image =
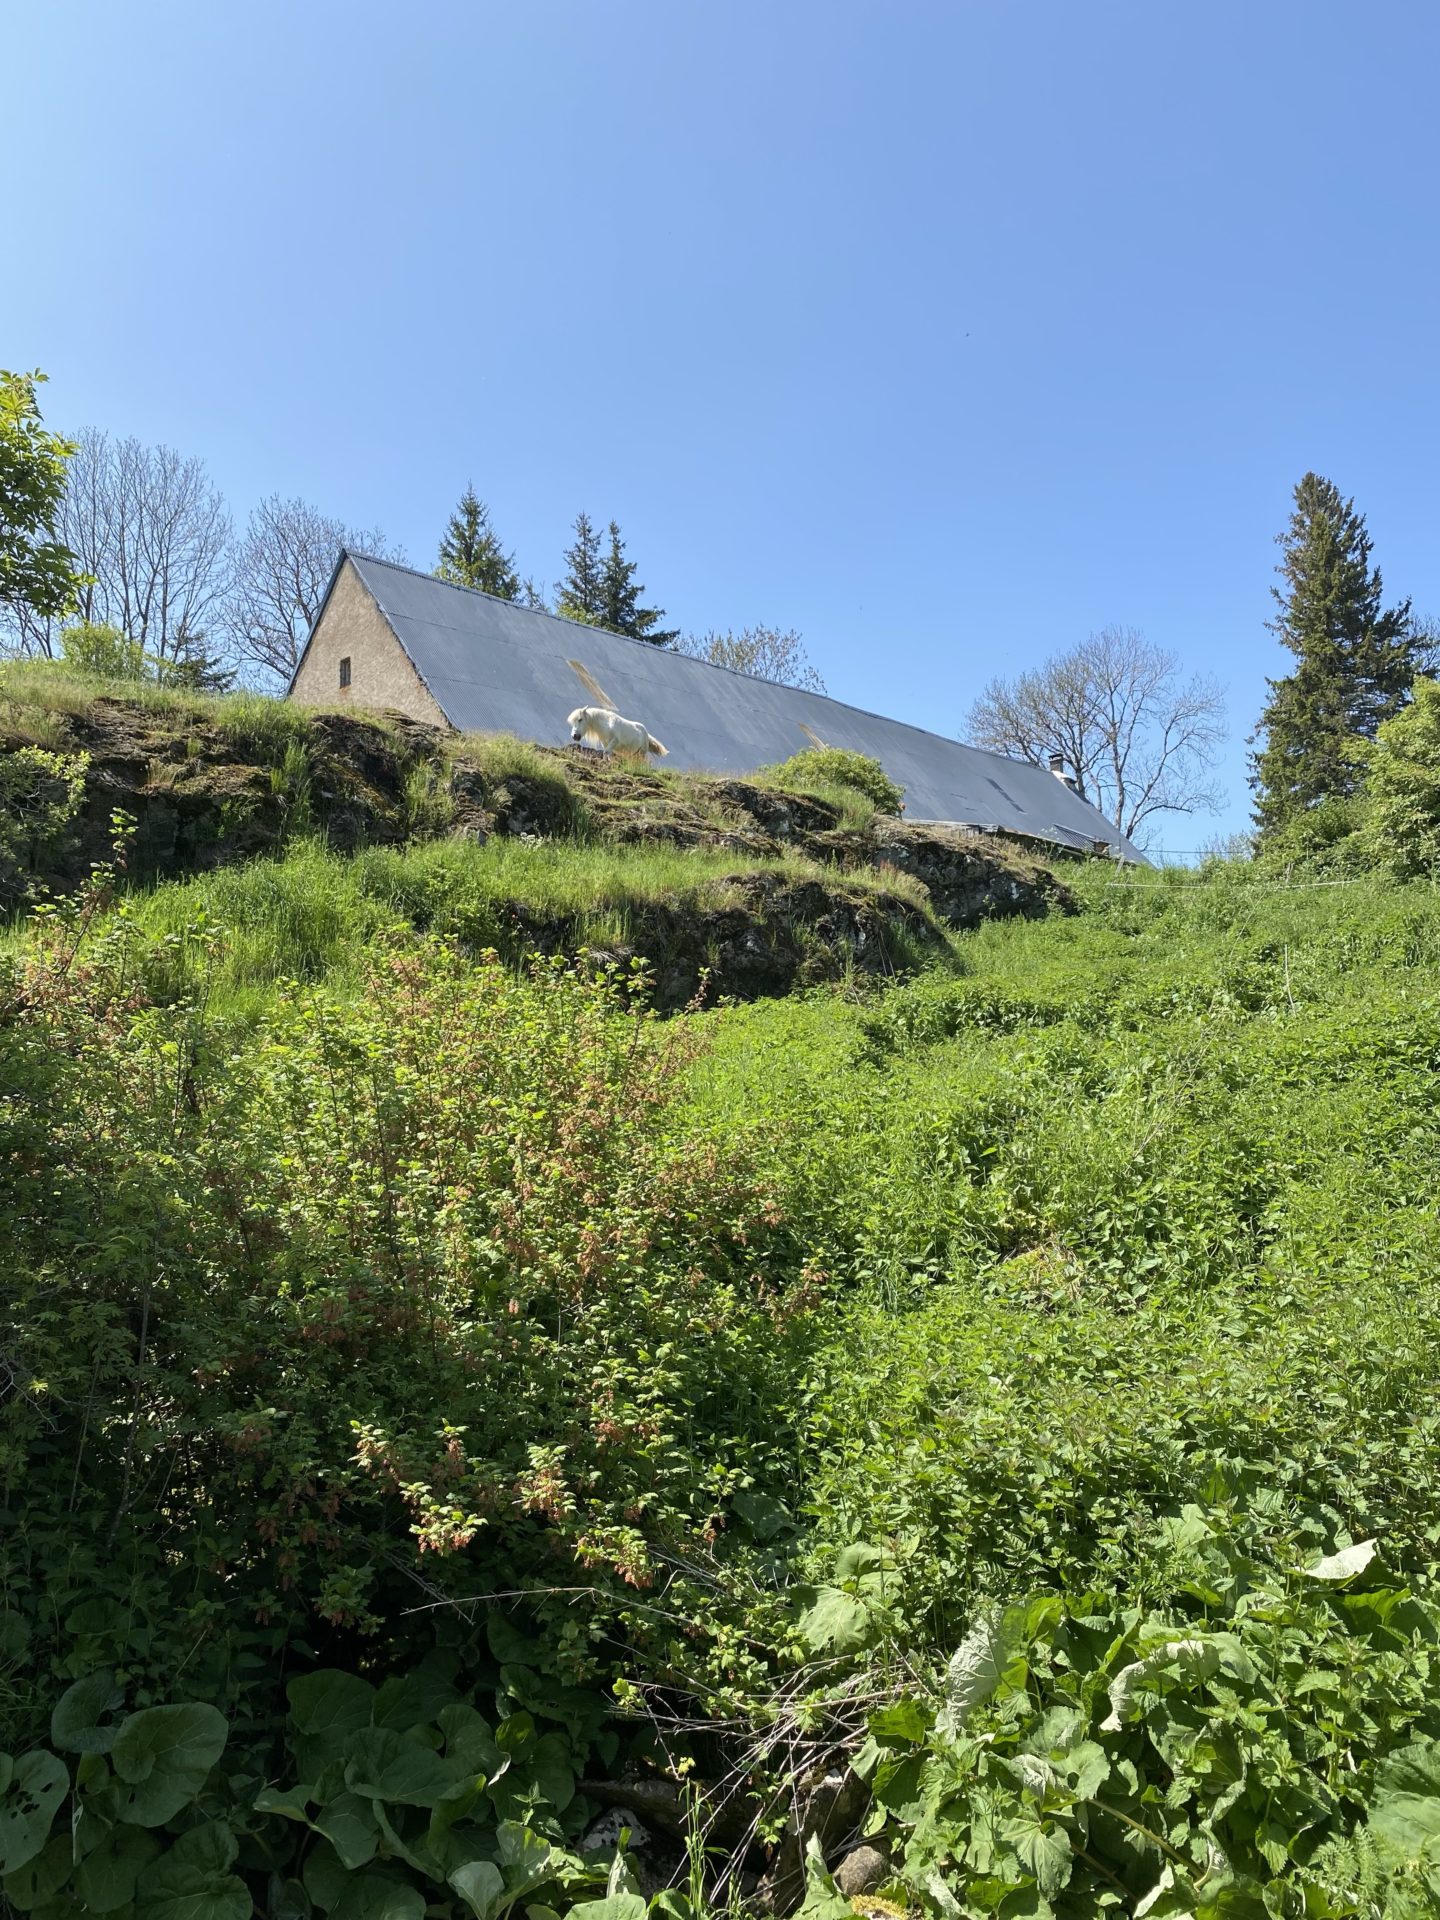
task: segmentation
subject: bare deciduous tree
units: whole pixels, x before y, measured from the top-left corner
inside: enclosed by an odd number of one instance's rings
[[[826,691],[822,677],[809,661],[799,632],[760,626],[736,632],[711,632],[702,636],[686,635],[678,642],[676,650],[755,677],[821,694]]]
[[[78,436],[56,532],[91,582],[81,590],[76,620],[116,628],[158,663],[177,663],[197,649],[223,602],[228,586],[231,525],[223,500],[211,485],[202,461],[162,446],[149,447],[132,437],[116,440],[91,428]],[[18,621],[16,638],[20,651],[53,657],[59,653],[59,634],[66,621],[31,616]]]
[[[303,500],[274,494],[263,500],[250,514],[244,536],[236,543],[226,622],[232,645],[242,658],[286,683],[291,679],[342,546],[380,558],[403,561],[405,556],[378,528],[357,529],[326,515]]]
[[[1180,659],[1131,628],[1110,626],[1093,635],[1080,646],[1013,680],[993,680],[970,710],[965,737],[974,744],[1043,765],[1058,753],[1082,793],[1129,838],[1145,844],[1147,824],[1163,813],[1216,812],[1224,801],[1220,788],[1207,777],[1225,737],[1225,696],[1217,681],[1198,674],[1185,679]]]

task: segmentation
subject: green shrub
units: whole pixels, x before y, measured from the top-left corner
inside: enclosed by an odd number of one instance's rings
[[[1252,1508],[1189,1504],[1163,1527],[1164,1595],[1143,1614],[1100,1588],[979,1610],[935,1687],[917,1686],[870,1717],[870,1735],[854,1764],[874,1788],[870,1833],[889,1853],[890,1892],[926,1912],[1097,1914],[1144,1911],[1209,1920],[1240,1914],[1412,1915],[1434,1911],[1440,1831],[1440,1713],[1424,1676],[1440,1638],[1440,1608],[1418,1602],[1366,1541],[1323,1552],[1321,1543],[1286,1535],[1263,1499]],[[850,1910],[817,1865],[804,1913],[837,1917]]]
[[[803,788],[816,784],[849,788],[859,792],[883,813],[897,814],[903,810],[904,791],[890,779],[877,759],[845,749],[824,747],[803,750],[784,762],[764,770],[779,784]]]
[[[1440,680],[1419,677],[1414,684],[1412,702],[1402,713],[1381,726],[1369,760],[1367,817],[1364,836],[1367,851],[1375,863],[1405,877],[1440,875]]]
[[[74,823],[84,800],[88,755],[61,754],[38,746],[22,746],[0,752],[0,908],[16,906],[30,894],[31,878],[47,856],[53,855]]]
[[[64,630],[60,637],[62,656],[66,668],[94,679],[114,681],[139,681],[154,677],[152,667],[141,643],[127,638],[118,628],[100,623],[81,622]]]

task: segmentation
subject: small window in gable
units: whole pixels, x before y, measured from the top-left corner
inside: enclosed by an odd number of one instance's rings
[[[339,667],[339,687],[344,688],[349,687],[351,683],[351,659],[348,655],[340,658]]]

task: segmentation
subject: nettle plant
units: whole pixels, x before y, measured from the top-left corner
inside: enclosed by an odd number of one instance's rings
[[[1174,1585],[1168,1607],[1147,1610],[1118,1604],[1113,1594],[1050,1595],[982,1614],[952,1658],[937,1696],[907,1695],[876,1713],[854,1766],[873,1790],[871,1839],[889,1854],[892,1896],[940,1917],[1152,1915],[1154,1920],[1422,1915],[1440,1901],[1440,1712],[1433,1681],[1440,1650],[1440,1612],[1384,1569],[1373,1540],[1349,1544],[1306,1565],[1279,1566],[1273,1552],[1278,1505],[1246,1515],[1194,1506],[1161,1526],[1158,1550],[1170,1557]],[[838,1917],[852,1911],[815,1855],[805,1912]],[[884,1604],[855,1588],[849,1604],[865,1613],[882,1638],[894,1625]]]

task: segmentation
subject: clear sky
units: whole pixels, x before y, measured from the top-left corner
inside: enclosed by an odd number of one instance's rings
[[[202,455],[237,516],[277,489],[388,533],[426,567],[453,502],[471,477],[523,571],[553,582],[576,509],[619,521],[651,595],[681,627],[796,626],[836,696],[953,734],[978,688],[1114,622],[1132,624],[1230,686],[1229,811],[1165,828],[1164,843],[1186,849],[1246,823],[1244,738],[1283,656],[1264,627],[1275,547],[1295,481],[1312,466],[1356,497],[1391,594],[1440,614],[1436,96],[1440,10],[1419,0],[632,0],[288,0],[31,0],[6,14],[0,178],[6,181],[0,364],[47,369],[46,414],[59,427],[100,426]]]

